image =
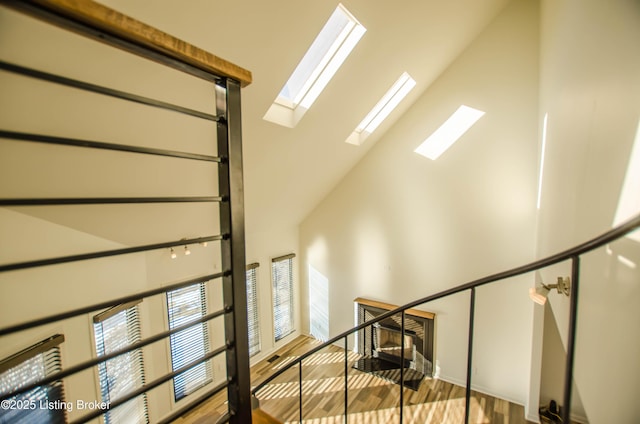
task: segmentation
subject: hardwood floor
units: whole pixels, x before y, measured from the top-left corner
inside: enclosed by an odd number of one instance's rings
[[[344,423],[345,350],[331,345],[304,361],[302,368],[302,388],[303,424],[331,424]],[[374,375],[351,368],[360,356],[349,351],[348,382],[348,423],[386,424],[400,421],[400,392],[399,385]],[[464,422],[465,388],[436,379],[424,378],[416,390],[404,388],[403,423],[460,423]],[[295,366],[259,392],[260,409],[286,423],[299,422],[299,389],[298,381],[299,367]],[[469,422],[476,424],[525,424],[524,407],[472,391],[470,418]],[[309,337],[301,336],[277,352],[278,358],[269,363],[266,359],[252,368],[252,386],[256,385],[274,372],[315,346],[319,343]],[[212,422],[226,412],[226,392],[214,397],[197,409],[175,421],[179,424]]]

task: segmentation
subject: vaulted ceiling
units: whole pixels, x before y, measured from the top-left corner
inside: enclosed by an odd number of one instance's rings
[[[452,62],[506,4],[508,0],[404,0],[396,1],[344,0],[343,5],[366,27],[367,32],[314,104],[295,128],[285,128],[262,119],[289,76],[337,5],[339,1],[259,0],[190,0],[178,2],[167,0],[101,0],[104,4],[187,41],[250,70],[255,81],[242,92],[246,213],[248,233],[280,225],[297,225],[332,189],[365,154],[397,119]],[[417,81],[416,87],[392,114],[361,147],[343,142],[385,92],[405,70]]]

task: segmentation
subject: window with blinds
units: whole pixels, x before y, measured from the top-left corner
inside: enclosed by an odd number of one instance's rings
[[[194,285],[167,292],[167,301],[169,326],[170,330],[201,318],[206,315],[206,299],[204,282]],[[172,370],[175,371],[205,356],[209,351],[209,337],[206,323],[200,323],[171,335],[170,343]],[[173,379],[175,401],[179,400],[212,381],[213,375],[210,361],[204,361],[178,375]]]
[[[292,254],[281,257],[272,259],[272,295],[274,314],[274,328],[275,342],[294,332],[294,305],[293,280],[292,261],[295,255]]]
[[[58,334],[5,359],[0,362],[0,395],[14,391],[33,383],[61,370],[61,359],[59,346],[64,340],[64,336]],[[36,388],[8,399],[9,405],[14,407],[0,407],[0,423],[66,423],[66,409],[64,401],[64,390],[62,380]],[[60,406],[55,408],[47,408],[48,405]]]
[[[259,263],[247,265],[246,278],[247,304],[248,332],[249,354],[250,357],[255,355],[260,352],[261,347],[260,342],[260,333],[258,309],[257,282],[257,271]]]
[[[127,347],[141,340],[140,324],[138,310],[139,300],[114,307],[93,317],[96,346],[96,352],[99,357]],[[111,402],[124,397],[145,384],[142,349],[136,349],[101,363],[98,366],[101,394],[103,402]],[[146,393],[108,411],[104,416],[105,423],[149,423],[148,416]]]

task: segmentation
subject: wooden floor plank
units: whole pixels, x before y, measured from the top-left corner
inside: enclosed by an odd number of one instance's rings
[[[344,422],[344,350],[336,346],[330,346],[303,361],[303,424],[328,424]],[[350,352],[347,383],[348,391],[348,414],[350,423],[399,423],[399,413],[400,389],[398,385],[373,375],[359,371],[350,366],[358,360],[358,355]],[[438,379],[425,378],[416,391],[405,388],[403,413],[404,423],[447,424],[464,422],[465,408],[465,389]],[[298,366],[283,374],[258,393],[261,411],[285,423],[299,422],[299,401]],[[470,415],[470,424],[532,424],[525,420],[523,406],[472,391]],[[279,357],[271,362],[264,360],[251,368],[252,387],[256,386],[275,371],[319,344],[316,340],[302,335],[278,351]],[[226,413],[226,393],[219,393],[200,407],[173,422],[180,424],[196,424],[205,420],[216,419]]]

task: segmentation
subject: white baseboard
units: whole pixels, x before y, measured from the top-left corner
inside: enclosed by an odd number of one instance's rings
[[[589,424],[589,422],[587,418],[583,416],[572,414],[571,415],[571,420],[577,423],[582,424]]]
[[[576,423],[579,424],[589,424],[589,422],[587,418],[580,415],[572,414],[571,415],[571,421]],[[526,420],[529,421],[539,424],[541,422],[538,414],[532,414],[530,413],[525,415]]]
[[[532,414],[530,413],[525,415],[525,419],[528,421],[539,424],[541,422],[538,414]]]
[[[490,396],[500,399],[522,406],[525,404],[520,400],[514,399],[509,397],[502,394],[496,393],[482,386],[477,385],[472,382],[471,387],[473,391],[479,392],[484,394]],[[457,379],[446,376],[441,375],[437,378],[452,384],[464,387],[466,386],[466,381],[461,381]]]

